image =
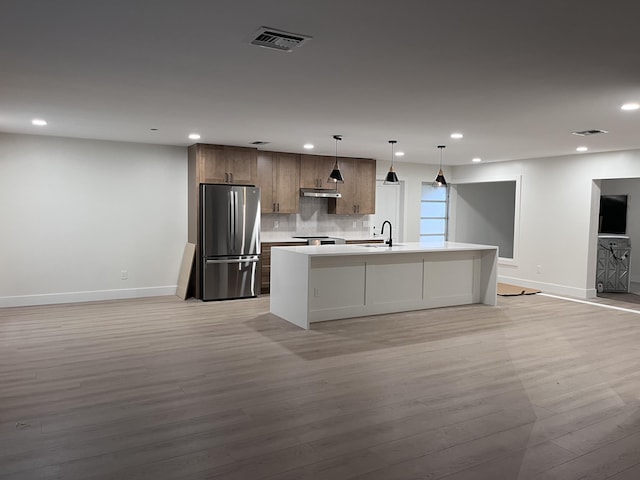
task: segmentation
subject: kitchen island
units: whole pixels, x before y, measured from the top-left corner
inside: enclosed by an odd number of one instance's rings
[[[479,303],[496,306],[498,248],[493,246],[448,242],[435,245],[407,243],[390,247],[383,244],[274,247],[271,253],[271,283],[270,312],[307,330],[313,322],[449,306]]]

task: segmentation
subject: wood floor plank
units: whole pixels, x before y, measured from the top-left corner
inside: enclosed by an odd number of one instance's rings
[[[640,316],[542,296],[501,297],[496,308],[474,305],[325,322],[306,332],[268,313],[268,297],[224,302],[183,301],[168,297],[0,309],[0,479],[238,479],[379,479],[446,478],[450,480],[603,478],[630,479],[640,471],[640,373]]]

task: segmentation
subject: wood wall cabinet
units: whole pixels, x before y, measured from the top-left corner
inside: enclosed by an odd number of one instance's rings
[[[299,209],[300,167],[300,154],[273,152],[265,152],[259,151],[257,159],[257,166],[258,176],[256,184],[261,188],[261,213],[297,213]]]
[[[328,178],[333,168],[335,161],[335,157],[315,155],[308,155],[302,154],[300,157],[300,188],[335,189],[335,183],[328,182]]]
[[[271,260],[271,248],[275,246],[303,246],[308,244],[305,242],[278,242],[276,243],[261,243],[261,264],[260,268],[261,274],[261,293],[266,294],[270,292],[270,282]]]
[[[202,298],[201,283],[200,241],[199,205],[199,184],[208,183],[255,185],[257,176],[257,149],[253,148],[203,144],[193,144],[188,149],[188,242],[196,244],[194,273],[191,277],[190,285],[188,292],[193,294],[197,298]]]
[[[193,147],[195,147],[201,174],[200,183],[255,184],[257,176],[257,149],[253,148],[228,146],[202,144],[198,144]]]
[[[339,164],[344,180],[344,184],[338,184],[338,190],[343,196],[338,199],[330,199],[329,204],[329,213],[345,215],[354,214],[366,215],[375,213],[375,186],[376,164],[375,160],[368,159],[348,158],[339,158]]]

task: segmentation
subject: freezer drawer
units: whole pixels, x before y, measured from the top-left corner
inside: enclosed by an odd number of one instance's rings
[[[203,259],[203,300],[219,300],[251,297],[255,297],[259,291],[259,272],[258,268],[259,262],[259,256],[232,257],[209,259]]]

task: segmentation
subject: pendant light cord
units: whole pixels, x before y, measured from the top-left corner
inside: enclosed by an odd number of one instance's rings
[[[334,135],[333,137],[335,140],[335,165],[337,168],[338,162],[338,155],[337,157],[338,149],[338,141],[343,139],[341,135]]]
[[[391,166],[393,169],[394,163],[394,147],[395,141],[390,141],[392,148],[392,159]]]

